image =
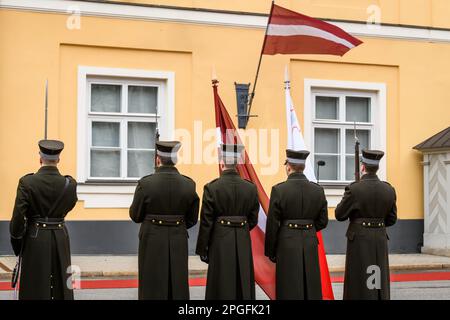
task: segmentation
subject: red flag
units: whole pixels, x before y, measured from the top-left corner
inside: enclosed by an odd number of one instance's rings
[[[259,218],[258,225],[251,231],[252,249],[254,264],[255,281],[268,296],[272,300],[276,298],[275,285],[275,265],[264,255],[265,225],[269,207],[269,199],[249,159],[247,152],[244,152],[244,164],[239,164],[237,168],[240,176],[253,182],[257,187],[260,206]],[[217,85],[217,81],[213,81],[213,90],[214,96],[216,125],[220,141],[229,143],[231,142],[238,143],[242,143],[239,137],[231,118],[218,94]],[[321,271],[323,299],[332,300],[334,299],[324,250],[320,233],[319,234],[319,262]]]
[[[265,39],[263,47],[263,54],[273,55],[278,54],[326,54],[343,56],[347,52],[363,42],[352,36],[336,26],[314,18],[309,17],[273,4],[270,15]]]

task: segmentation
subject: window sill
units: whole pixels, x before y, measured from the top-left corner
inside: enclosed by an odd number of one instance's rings
[[[132,202],[137,182],[124,182],[90,181],[83,183],[78,183],[77,189],[78,199],[84,202],[84,208],[129,208]]]
[[[92,185],[99,186],[136,186],[138,181],[139,180],[99,180],[91,179],[93,180],[88,180],[84,182],[78,183],[78,185],[87,185],[94,186]]]

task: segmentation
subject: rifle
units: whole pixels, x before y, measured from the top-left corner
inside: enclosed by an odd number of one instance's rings
[[[17,285],[19,282],[20,275],[21,271],[22,259],[22,255],[24,247],[25,238],[24,238],[26,233],[27,227],[27,218],[25,218],[24,221],[24,227],[22,235],[20,251],[14,268],[12,274],[11,282],[11,286],[14,290],[14,300],[18,300],[18,295],[17,293],[18,289]]]
[[[360,150],[360,143],[358,137],[357,139],[356,130],[356,122],[354,122],[354,130],[355,148],[355,181],[360,181],[360,156],[359,158]]]
[[[155,137],[155,150],[154,167],[156,171],[157,165],[157,146],[156,144],[159,140],[160,135],[159,132],[158,114],[158,103],[156,106],[156,114],[155,118],[156,120]]]

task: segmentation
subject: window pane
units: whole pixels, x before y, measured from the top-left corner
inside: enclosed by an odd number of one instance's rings
[[[366,149],[370,149],[370,131],[368,130],[356,130],[356,134],[358,139],[359,139],[360,145],[360,150]],[[347,129],[346,132],[346,153],[349,154],[354,154],[355,141],[354,136],[354,130],[351,130]]]
[[[315,153],[339,153],[339,129],[331,129],[315,128]]]
[[[357,122],[370,122],[370,98],[356,97],[346,97],[346,121],[352,122],[356,121]]]
[[[92,146],[99,147],[120,147],[120,123],[100,122],[92,122]]]
[[[128,113],[156,113],[157,99],[157,87],[132,86],[128,86]]]
[[[120,151],[111,151],[95,150],[91,150],[91,168],[90,172],[92,177],[120,177]]]
[[[320,181],[325,180],[338,180],[339,174],[339,157],[337,156],[323,156],[315,155],[315,162],[314,167],[317,174],[317,162],[320,161],[325,161],[325,166],[321,166],[319,170],[319,177]]]
[[[114,112],[116,113],[121,111],[120,105],[121,103],[121,85],[94,84],[91,84],[91,112]]]
[[[154,172],[154,151],[128,151],[128,177],[139,177],[139,178]]]
[[[155,149],[155,135],[156,125],[155,123],[137,122],[128,122],[128,148],[147,149]]]
[[[354,181],[355,179],[355,166],[354,162],[355,160],[354,156],[346,156],[346,180],[349,181]]]
[[[317,96],[316,99],[316,119],[330,119],[337,120],[338,118],[338,98],[336,97],[325,97]]]

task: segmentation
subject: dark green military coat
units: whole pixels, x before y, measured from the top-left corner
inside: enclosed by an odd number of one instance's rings
[[[49,217],[49,212],[61,194],[66,181],[65,177],[61,175],[56,167],[50,166],[42,166],[37,173],[24,176],[20,179],[12,218],[10,224],[11,241],[16,255],[20,253],[20,247],[23,241],[22,267],[21,271],[19,297],[21,299],[73,299],[73,290],[67,286],[67,281],[70,275],[67,271],[71,263],[71,258],[68,231],[64,225],[59,228],[53,229],[38,227],[32,222],[37,218],[64,218],[68,212],[72,210],[77,201],[76,186],[76,181],[68,176],[70,183],[58,205]],[[27,227],[25,231],[25,217],[27,221]]]
[[[389,271],[387,235],[385,227],[377,228],[368,228],[359,223],[351,222],[359,218],[378,218],[384,221],[386,227],[394,225],[397,219],[397,213],[395,189],[386,182],[380,181],[376,174],[365,174],[359,182],[355,182],[346,187],[344,197],[335,210],[336,220],[343,221],[349,219],[350,223],[346,234],[347,240],[347,249],[344,288],[344,299],[380,299],[385,300],[390,299],[390,280]],[[370,266],[378,266],[380,271],[380,289],[369,289],[368,282],[372,285],[376,283],[372,275],[375,275]]]
[[[256,226],[258,221],[259,204],[256,186],[249,181],[242,179],[235,170],[225,170],[220,177],[205,185],[202,202],[201,221],[197,244],[196,253],[201,256],[207,256],[209,260],[206,291],[206,300],[234,300],[239,299],[248,300],[255,299],[255,289],[253,263],[250,234],[250,230]],[[217,221],[219,217],[234,217],[232,216],[246,217],[247,222],[244,227],[232,227],[224,225]]]
[[[276,298],[280,300],[322,299],[322,292],[318,250],[318,239],[315,233],[326,227],[328,222],[327,203],[322,186],[309,181],[303,173],[291,173],[286,181],[277,185],[272,188],[269,211],[266,229],[265,248],[265,255],[276,261]],[[292,229],[282,223],[289,220],[313,220],[313,226],[309,229]]]
[[[181,175],[174,166],[163,166],[156,169],[155,173],[141,179],[138,183],[130,210],[130,218],[137,223],[142,223],[139,234],[139,299],[165,300],[170,299],[189,299],[188,268],[188,235],[187,230],[198,222],[199,198],[196,192],[195,182],[188,177]],[[146,215],[155,215],[170,216],[179,215],[184,216],[184,223],[177,226],[159,226],[145,219]]]

